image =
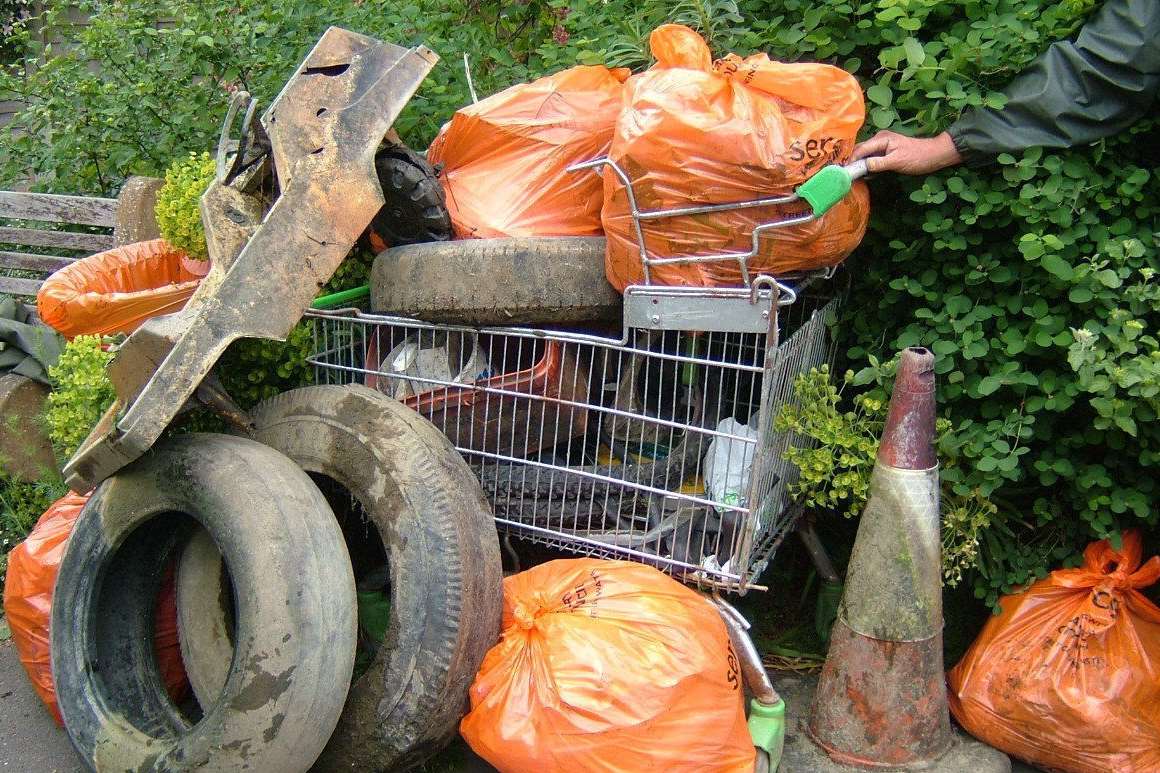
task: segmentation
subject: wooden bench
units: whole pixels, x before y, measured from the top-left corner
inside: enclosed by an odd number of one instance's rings
[[[0,191],[0,292],[18,296],[35,296],[47,276],[81,258],[120,245],[159,237],[154,215],[157,192],[163,182],[157,178],[133,177],[126,181],[117,199],[8,191]],[[13,270],[21,272],[22,276],[11,276]]]

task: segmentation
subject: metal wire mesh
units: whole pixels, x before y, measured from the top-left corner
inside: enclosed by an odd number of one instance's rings
[[[497,526],[522,538],[587,555],[642,561],[693,584],[745,591],[769,560],[795,520],[786,492],[797,471],[781,458],[791,439],[773,430],[772,420],[779,406],[792,399],[793,378],[826,357],[825,318],[837,301],[824,306],[800,303],[779,312],[787,335],[779,346],[776,319],[767,334],[628,329],[619,335],[515,328],[473,329],[356,312],[312,312],[315,344],[311,359],[319,384],[363,384],[408,404],[442,430],[475,471],[493,507]]]

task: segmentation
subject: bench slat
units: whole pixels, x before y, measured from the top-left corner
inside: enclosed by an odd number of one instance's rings
[[[27,246],[52,247],[85,251],[91,254],[108,250],[115,246],[115,241],[112,235],[80,233],[22,228],[0,227],[0,243]]]
[[[54,272],[74,262],[76,259],[36,254],[0,251],[0,268],[14,268],[24,270],[48,272]]]
[[[0,191],[0,217],[14,219],[26,219],[39,221],[113,227],[116,220],[117,201],[113,199],[6,191]]]
[[[0,293],[4,293],[21,296],[30,296],[35,297],[42,283],[40,280],[14,278],[10,277],[0,276]]]

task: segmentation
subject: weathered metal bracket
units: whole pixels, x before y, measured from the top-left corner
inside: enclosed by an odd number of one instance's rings
[[[156,361],[156,370],[138,390],[139,378],[114,379],[119,397],[63,471],[68,485],[76,492],[86,492],[149,449],[189,399],[232,341],[244,337],[284,340],[384,202],[374,167],[374,154],[392,124],[439,58],[423,46],[407,49],[334,27],[325,33],[261,119],[270,141],[281,194],[232,264],[213,270],[181,315],[142,327],[123,344],[116,358],[145,368]]]

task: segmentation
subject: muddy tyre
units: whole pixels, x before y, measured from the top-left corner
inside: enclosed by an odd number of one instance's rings
[[[374,311],[432,321],[473,325],[565,324],[620,320],[621,297],[606,280],[604,266],[605,239],[591,237],[476,239],[408,245],[384,251],[374,261],[371,277],[372,307]]]
[[[260,405],[251,414],[256,428],[251,436],[293,459],[327,488],[333,483],[358,502],[377,535],[389,564],[390,623],[385,641],[379,646],[367,671],[355,680],[334,736],[318,761],[315,770],[393,771],[406,769],[427,759],[454,737],[472,681],[487,651],[498,639],[502,602],[502,567],[492,514],[475,477],[458,453],[433,425],[401,404],[363,386],[318,386],[289,391]],[[196,561],[189,553],[183,558],[178,583],[179,609],[195,594],[198,609],[215,603],[216,563],[204,556]],[[183,629],[183,648],[212,651],[211,626]],[[214,688],[202,684],[202,668],[210,680],[222,666],[186,659],[194,691]],[[206,643],[186,641],[192,634]]]
[[[356,632],[354,583],[342,536],[320,491],[298,467],[278,452],[243,438],[204,434],[172,437],[98,487],[75,525],[56,582],[51,625],[53,672],[59,705],[72,743],[88,765],[98,770],[306,771],[325,745],[341,711],[353,666]],[[233,580],[237,651],[222,692],[202,705],[204,715],[194,724],[167,697],[153,651],[154,605],[163,570],[190,534],[204,528],[221,549]]]

